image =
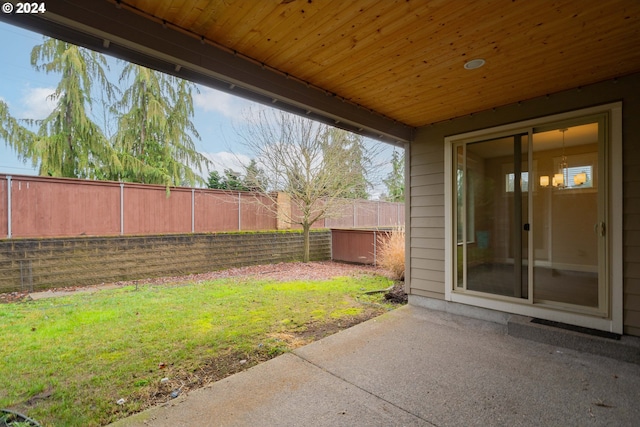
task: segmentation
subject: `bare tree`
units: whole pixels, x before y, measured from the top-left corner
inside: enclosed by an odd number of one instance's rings
[[[345,204],[346,198],[366,193],[368,183],[362,174],[366,173],[368,158],[363,150],[362,137],[354,134],[278,110],[261,108],[249,112],[247,126],[239,132],[245,146],[252,154],[262,172],[262,179],[257,181],[255,185],[260,194],[266,196],[267,203],[260,203],[267,209],[278,209],[279,220],[302,227],[304,238],[304,262],[309,262],[310,238],[310,229],[315,222],[338,214]],[[291,208],[283,210],[283,205]]]

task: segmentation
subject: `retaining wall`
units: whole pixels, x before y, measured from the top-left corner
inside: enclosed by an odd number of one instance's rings
[[[185,275],[241,266],[303,260],[303,237],[300,231],[279,231],[275,232],[251,232],[134,236],[59,238],[33,239],[0,239],[0,293],[23,290],[33,291],[64,286],[88,285],[165,276]],[[311,231],[311,260],[328,260],[331,256],[331,233],[327,230]]]

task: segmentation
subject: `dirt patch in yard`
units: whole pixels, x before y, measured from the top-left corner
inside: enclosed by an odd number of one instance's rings
[[[140,410],[168,402],[179,396],[245,370],[262,362],[267,361],[285,352],[305,345],[378,316],[385,312],[384,308],[370,307],[358,315],[345,317],[323,322],[315,322],[305,325],[305,329],[298,332],[274,333],[268,337],[283,342],[282,350],[276,352],[259,348],[249,353],[231,352],[216,357],[209,360],[195,369],[189,370],[184,369],[176,370],[169,367],[161,374],[165,376],[166,380],[141,390],[138,396],[132,396],[133,399],[139,401],[141,406]]]

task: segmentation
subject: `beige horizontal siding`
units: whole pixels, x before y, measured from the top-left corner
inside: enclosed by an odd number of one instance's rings
[[[635,154],[638,150],[631,150],[628,160],[625,151],[625,170],[634,170],[638,175],[629,177],[626,173],[627,179],[625,183],[624,206],[624,302],[624,333],[640,336],[640,165],[639,156]]]
[[[410,210],[411,218],[424,217],[444,217],[444,206],[442,205],[440,206],[411,206]]]
[[[445,274],[444,271],[430,270],[412,267],[411,272],[412,277],[416,279],[421,279],[435,282],[440,283],[444,283],[444,278]]]
[[[444,158],[440,157],[436,159],[431,159],[435,162],[421,165],[412,166],[411,175],[413,177],[418,177],[422,175],[443,174],[444,172]],[[428,171],[423,171],[422,168],[428,168]]]
[[[419,137],[411,147],[410,156],[411,169],[409,175],[411,185],[410,192],[410,207],[409,212],[411,224],[410,237],[411,254],[409,262],[412,294],[426,296],[434,298],[444,298],[444,254],[444,239],[445,233],[444,222],[444,148],[442,139],[427,140]]]
[[[410,235],[414,238],[433,238],[444,239],[444,229],[436,227],[414,227],[412,230],[412,235]]]
[[[434,298],[440,299],[444,299],[444,283],[437,281],[426,280],[418,278],[412,278],[411,283],[411,294],[419,295]]]
[[[444,194],[444,183],[436,182],[432,184],[426,184],[417,186],[412,188],[411,197],[427,196]],[[443,175],[439,174],[432,176],[442,177],[442,181],[444,180]]]
[[[438,292],[434,292],[426,291],[419,289],[417,289],[411,294],[430,298],[437,299],[443,299],[443,295],[442,294]]]
[[[431,261],[432,260],[438,262],[443,262],[445,259],[445,253],[444,249],[438,249],[418,248],[414,248],[411,253],[412,259],[419,260],[427,260]]]
[[[444,217],[428,217],[426,218],[423,217],[419,218],[414,218],[412,221],[412,227],[418,228],[425,227],[429,228],[434,227],[444,228],[445,223],[444,221]]]
[[[425,141],[419,139],[422,135],[417,135],[416,141],[421,143],[417,144],[412,144],[411,151],[412,152],[411,163],[413,165],[420,164],[426,160],[436,157],[440,157],[442,161],[444,157],[444,145],[435,143],[422,143]]]
[[[625,308],[633,309],[636,307],[640,306],[640,295],[630,294],[629,293],[625,299],[625,300],[624,304]]]
[[[410,199],[412,206],[444,206],[444,195],[438,195],[428,195],[420,196],[412,195]]]
[[[412,247],[416,247],[430,249],[435,249],[444,250],[444,239],[426,238],[415,238],[411,237],[411,243]]]
[[[444,272],[444,265],[441,260],[421,259],[412,257],[412,271],[417,270],[425,270],[439,272]],[[435,276],[429,276],[431,277],[417,275],[419,277],[431,279],[435,278]]]

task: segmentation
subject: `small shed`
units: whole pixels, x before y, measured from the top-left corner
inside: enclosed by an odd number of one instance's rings
[[[376,265],[377,259],[377,250],[380,237],[388,234],[392,229],[377,229],[331,229],[332,243],[332,260],[336,261],[352,263]]]

